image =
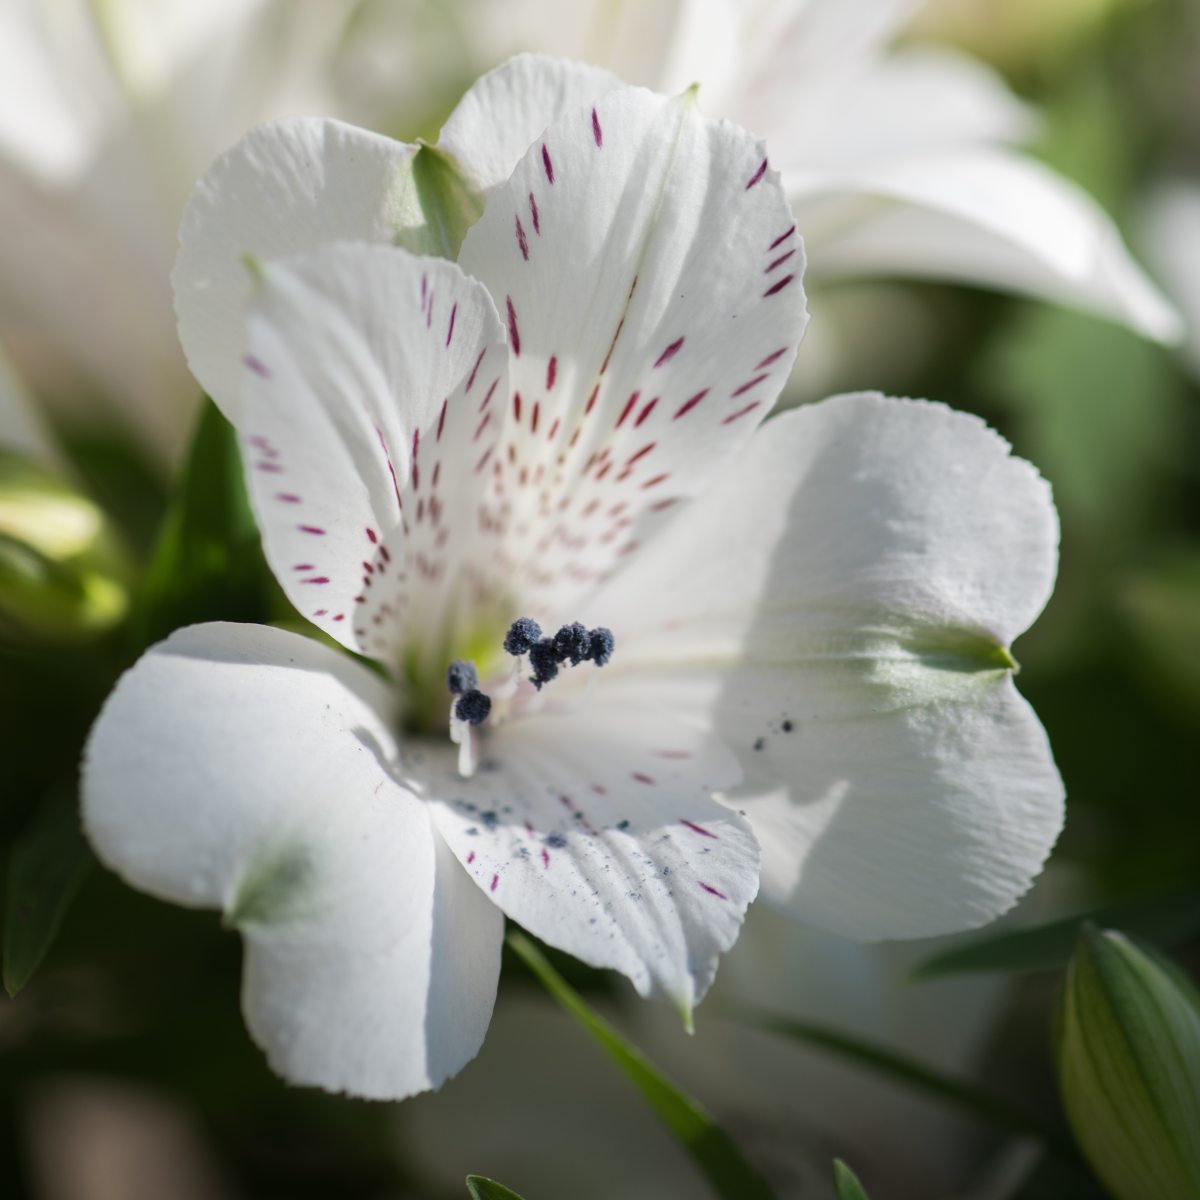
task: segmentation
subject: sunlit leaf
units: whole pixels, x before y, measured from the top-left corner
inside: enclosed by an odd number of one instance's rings
[[[841,1159],[834,1159],[834,1178],[837,1191],[837,1200],[869,1200],[866,1191],[850,1168]]]
[[[50,793],[22,837],[14,845],[9,858],[7,897],[4,927],[3,980],[6,991],[13,997],[27,984],[47,954],[73,898],[94,860],[80,830],[75,788],[65,786]]]
[[[473,1200],[523,1200],[519,1194],[499,1183],[490,1179],[476,1175],[471,1175],[466,1178],[466,1186]]]
[[[974,972],[994,972],[1017,973],[1065,968],[1074,951],[1081,924],[1087,920],[1104,927],[1119,927],[1157,945],[1171,947],[1200,932],[1200,887],[1192,887],[1099,908],[1032,928],[994,935],[940,954],[920,965],[914,974],[919,978]]]
[[[630,1045],[614,1028],[596,1014],[557,972],[533,942],[517,930],[508,933],[508,943],[550,993],[601,1045],[687,1150],[721,1200],[772,1200],[773,1193],[759,1173],[748,1163],[734,1143],[701,1106],[662,1075],[638,1050]]]

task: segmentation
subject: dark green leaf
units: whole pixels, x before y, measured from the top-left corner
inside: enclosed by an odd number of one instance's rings
[[[1069,1141],[1058,1131],[1031,1115],[1001,1099],[972,1085],[942,1074],[916,1061],[882,1046],[846,1034],[825,1026],[781,1016],[763,1015],[749,1018],[752,1024],[819,1047],[872,1069],[899,1082],[937,1097],[995,1126],[1018,1133],[1035,1136],[1057,1152],[1072,1153]]]
[[[246,492],[241,459],[233,429],[212,403],[206,401],[184,469],[163,523],[138,600],[133,631],[139,649],[181,626],[205,620],[265,620],[277,588],[263,560],[257,529]]]
[[[848,1166],[841,1159],[834,1159],[834,1176],[837,1193],[837,1200],[869,1200],[867,1194],[858,1179]]]
[[[716,1195],[726,1200],[772,1200],[772,1190],[711,1116],[697,1103],[664,1077],[644,1056],[592,1010],[564,980],[530,939],[515,929],[508,934],[508,943],[555,999],[600,1043],[689,1153],[708,1180]]]
[[[481,1176],[471,1175],[466,1178],[466,1186],[473,1200],[523,1200],[519,1194],[497,1182]]]
[[[67,910],[94,859],[81,833],[75,789],[67,786],[50,793],[23,836],[12,847],[9,863],[3,961],[3,980],[6,991],[13,997],[25,986],[43,960],[58,931]]]
[[[971,972],[994,971],[1011,973],[1063,969],[1071,959],[1081,924],[1088,920],[1102,926],[1120,928],[1158,945],[1168,947],[1200,933],[1200,886],[1179,890],[1100,908],[1033,928],[996,935],[938,955],[922,964],[915,973],[918,978]]]

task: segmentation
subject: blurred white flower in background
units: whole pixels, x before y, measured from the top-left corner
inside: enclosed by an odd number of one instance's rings
[[[1143,247],[1148,261],[1183,316],[1185,332],[1181,353],[1190,371],[1200,380],[1200,182],[1179,180],[1160,185],[1147,201],[1142,214],[1140,243]]]
[[[916,7],[914,0],[882,0],[854,5],[826,0],[665,0],[661,3],[457,0],[453,3],[247,0],[115,0],[53,4],[11,0],[0,15],[0,218],[13,233],[0,240],[0,336],[40,394],[74,399],[77,410],[115,414],[156,455],[178,450],[197,394],[177,348],[166,280],[183,200],[212,157],[251,124],[285,112],[322,112],[409,133],[424,126],[469,78],[520,49],[543,49],[609,65],[625,78],[671,92],[700,80],[707,111],[730,118],[770,141],[808,247],[811,277],[900,275],[952,279],[1029,292],[1101,312],[1159,339],[1175,336],[1176,318],[1128,256],[1110,222],[1080,190],[1010,147],[1031,129],[1029,114],[991,71],[945,49],[887,48]]]

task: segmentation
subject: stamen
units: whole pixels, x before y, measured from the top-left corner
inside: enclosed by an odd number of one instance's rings
[[[466,660],[454,660],[449,665],[447,673],[447,684],[450,692],[455,695],[461,695],[478,688],[479,680],[478,673],[474,663]]]
[[[503,647],[507,653],[516,656],[528,653],[542,636],[541,627],[532,619],[522,617],[513,622],[504,640]]]
[[[554,679],[558,674],[559,659],[554,640],[549,638],[544,638],[529,648],[529,659],[534,672],[531,681],[537,689]]]
[[[576,666],[591,657],[591,643],[589,634],[585,626],[578,622],[563,626],[554,637],[554,645],[559,664],[569,659],[572,666]]]
[[[598,627],[590,631],[590,658],[600,667],[606,665],[611,659],[615,644],[614,636],[611,630],[605,627]]]
[[[491,699],[479,690],[473,688],[466,691],[459,697],[454,706],[454,715],[459,721],[463,721],[473,726],[477,726],[483,723],[489,715],[492,705]]]

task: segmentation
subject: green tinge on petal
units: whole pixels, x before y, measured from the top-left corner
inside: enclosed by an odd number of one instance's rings
[[[423,142],[397,182],[394,198],[393,222],[397,231],[395,243],[411,252],[456,260],[465,234],[483,213],[483,199],[465,179],[450,154]]]
[[[315,866],[306,847],[294,844],[285,847],[251,867],[238,886],[233,900],[227,909],[224,922],[227,926],[240,928],[247,925],[280,923],[299,914],[312,894]]]
[[[1058,1030],[1057,1065],[1063,1101],[1071,1126],[1090,1165],[1118,1200],[1183,1200],[1200,1194],[1200,992],[1173,964],[1118,932],[1085,926],[1067,977]]]

